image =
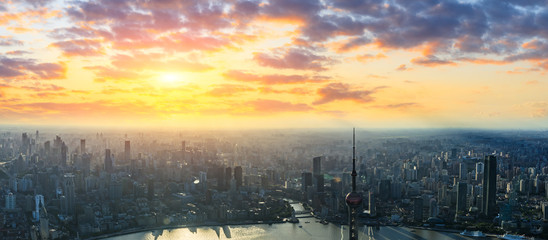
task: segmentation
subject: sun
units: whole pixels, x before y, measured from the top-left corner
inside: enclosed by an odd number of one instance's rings
[[[177,73],[163,73],[158,76],[158,80],[162,83],[167,84],[173,84],[180,83],[184,81],[184,77],[181,74]]]

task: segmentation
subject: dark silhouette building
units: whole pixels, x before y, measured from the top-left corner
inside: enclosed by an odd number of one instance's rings
[[[489,156],[485,156],[484,163],[483,188],[483,213],[486,217],[490,217],[496,214],[495,210],[496,204],[496,174],[497,176],[496,169],[497,165],[496,161],[496,157],[492,155],[487,155]]]
[[[360,194],[356,192],[356,178],[357,174],[356,170],[355,147],[355,131],[353,128],[353,167],[351,175],[352,177],[352,192],[348,193],[345,200],[348,207],[349,223],[348,221],[349,229],[349,240],[357,240],[358,238],[357,217],[358,209],[361,205],[363,200]]]
[[[462,182],[458,182],[457,187],[457,200],[456,209],[457,213],[459,212],[463,212],[466,210],[467,190],[467,183]]]
[[[125,141],[124,156],[124,161],[129,162],[131,158],[130,149],[130,141]]]
[[[242,172],[242,167],[240,166],[236,166],[234,169],[234,176],[236,183],[236,187],[238,191],[241,188],[242,184],[243,177]]]
[[[109,149],[105,149],[104,167],[104,170],[109,173],[112,173],[113,171],[113,163],[111,154],[111,150]]]
[[[86,141],[85,139],[81,139],[80,142],[80,154],[84,154],[86,151]]]
[[[316,192],[324,192],[324,178],[323,174],[321,170],[321,157],[316,157],[314,158],[313,159],[313,171],[314,181],[316,189]]]

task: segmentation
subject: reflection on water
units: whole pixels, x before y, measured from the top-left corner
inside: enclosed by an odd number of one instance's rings
[[[109,238],[111,240],[127,240],[131,239],[142,240],[151,240],[155,239],[160,240],[191,239],[197,240],[222,239],[245,240],[266,239],[283,240],[296,239],[317,240],[348,239],[348,230],[347,226],[337,226],[333,224],[325,225],[312,221],[309,223],[294,224],[288,223],[268,225],[267,224],[255,225],[237,225],[218,227],[181,228],[170,231],[150,231]],[[451,240],[470,239],[457,234],[424,230],[415,230],[403,227],[382,227],[379,229],[368,227],[363,227],[359,233],[360,239],[376,239],[380,240],[399,239],[409,239],[426,240],[430,239]]]
[[[248,225],[229,225],[220,227],[216,226],[212,227],[192,227],[175,229],[168,231],[150,231],[130,234],[116,237],[108,238],[110,240],[164,240],[189,239],[197,240],[222,239],[245,240],[267,239],[280,240],[300,239],[307,240],[331,240],[335,239],[348,240],[348,227],[331,224],[326,225],[316,222],[313,217],[309,220],[301,219],[301,222],[294,224],[290,223],[274,224],[270,225],[266,224]],[[471,239],[458,234],[416,229],[412,229],[404,227],[380,227],[380,229],[365,226],[359,229],[359,239],[381,240],[398,239],[409,239],[426,240],[430,239],[449,240]],[[291,204],[297,212],[305,209],[299,204]]]

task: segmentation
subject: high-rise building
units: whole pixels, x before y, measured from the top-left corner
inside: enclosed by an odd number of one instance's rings
[[[349,240],[357,240],[358,238],[357,217],[358,209],[361,205],[363,200],[360,194],[356,192],[356,178],[357,174],[356,170],[355,147],[355,129],[353,129],[353,158],[352,160],[353,164],[353,168],[351,173],[352,181],[352,192],[348,193],[345,199],[346,203],[348,207],[349,223],[348,221],[349,229]],[[315,157],[314,162],[315,164],[316,162]],[[316,168],[313,169],[316,170]]]
[[[321,157],[314,157],[313,160],[313,169],[314,183],[316,188],[316,192],[324,192],[324,177],[321,168]]]
[[[373,191],[369,191],[369,203],[368,201],[370,216],[374,217],[375,215],[376,217],[376,212],[375,197]]]
[[[420,197],[415,197],[417,198],[413,198],[413,208],[414,212],[413,219],[415,222],[419,222],[419,223],[423,221],[423,199]]]
[[[463,212],[466,210],[467,192],[467,183],[463,182],[458,182],[457,187],[457,197],[456,212]]]
[[[42,195],[35,195],[35,209],[33,212],[33,217],[36,222],[40,220],[40,209],[45,206],[44,203],[44,196]]]
[[[232,178],[232,169],[231,167],[227,167],[226,169],[225,167],[225,176],[224,174],[225,178],[224,180],[225,182],[225,189],[230,189],[230,186]]]
[[[236,181],[236,187],[238,191],[241,188],[243,179],[242,171],[242,167],[240,166],[236,166],[234,169],[234,177]]]
[[[484,163],[483,187],[483,214],[488,217],[490,217],[497,213],[495,211],[496,203],[496,174],[497,176],[496,169],[497,165],[496,164],[496,157],[492,155],[487,155],[489,156],[485,156]]]
[[[8,210],[14,210],[16,206],[16,197],[13,193],[9,192],[5,197],[5,208]]]
[[[312,173],[310,172],[304,172],[301,174],[302,180],[302,191],[306,192],[308,188],[308,187],[312,185]]]
[[[433,198],[430,200],[429,207],[429,216],[432,217],[437,217],[437,216],[439,213],[439,208],[437,202],[435,198]]]
[[[75,194],[74,175],[72,174],[65,174],[63,178],[63,189],[67,204],[66,203],[67,209],[67,214],[70,215],[74,214],[75,210]]]
[[[80,154],[84,154],[86,151],[86,141],[85,139],[81,139],[80,142]]]
[[[104,170],[109,173],[112,173],[113,171],[113,163],[111,155],[111,150],[109,149],[105,149],[104,167]]]
[[[63,166],[67,166],[67,156],[68,148],[64,142],[61,145],[61,165]]]
[[[125,140],[124,156],[124,161],[128,162],[131,158],[130,149],[130,142],[128,139],[126,142]]]

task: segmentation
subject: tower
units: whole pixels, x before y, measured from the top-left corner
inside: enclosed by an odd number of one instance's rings
[[[362,202],[362,198],[359,193],[356,192],[356,180],[357,172],[356,174],[355,143],[355,129],[353,129],[353,169],[351,174],[352,178],[352,192],[348,193],[345,200],[348,207],[349,215],[349,223],[348,221],[349,229],[349,240],[358,240],[357,217],[357,211],[360,206]]]
[[[488,217],[495,215],[496,199],[495,201],[496,195],[496,157],[493,155],[485,156],[484,163],[483,187],[483,214]]]

